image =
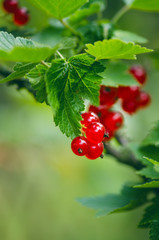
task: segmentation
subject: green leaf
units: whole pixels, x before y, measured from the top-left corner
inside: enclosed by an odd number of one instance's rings
[[[94,21],[92,21],[90,22],[83,26],[83,25],[79,27],[78,28],[78,32],[80,32],[82,36],[83,35],[85,45],[87,43],[93,43],[97,41],[98,40],[103,40],[104,38],[104,29],[102,25],[103,24],[98,23]]]
[[[62,0],[44,0],[33,0],[35,1],[29,0],[32,4],[46,12],[49,15],[57,19],[62,19],[66,17],[67,17],[73,13],[84,4],[88,1],[86,0],[68,0],[70,1]]]
[[[72,48],[76,47],[76,38],[71,37],[64,37],[63,34],[64,28],[62,24],[61,23],[60,25],[58,20],[52,20],[51,23],[55,25],[51,26],[50,26],[44,29],[36,34],[32,37],[32,40],[36,41],[40,43],[48,45],[52,47],[56,45],[58,45],[58,49],[65,49]]]
[[[24,77],[26,73],[27,73],[33,68],[36,66],[36,63],[16,63],[16,64],[13,69],[14,70],[10,75],[5,78],[4,77],[1,81],[0,79],[0,83],[2,83],[7,82],[12,80],[17,79]]]
[[[159,158],[159,147],[157,147],[153,145],[147,145],[149,146],[144,146],[142,147],[141,145],[140,149],[140,153],[141,152],[143,156],[147,156],[152,159],[155,159],[157,161]]]
[[[31,40],[19,37],[15,38],[14,37],[12,34],[8,34],[7,32],[0,32],[0,60],[8,61],[12,61],[31,62],[37,62],[45,59],[52,54],[57,50],[57,46],[56,45],[53,49],[49,46],[42,44],[37,43]]]
[[[146,194],[145,196],[146,191],[142,189],[142,190],[137,189],[133,189],[133,188],[128,186],[124,186],[124,187],[122,190],[120,195],[116,194],[111,194],[103,196],[94,197],[86,198],[81,198],[77,199],[81,204],[89,208],[91,208],[97,210],[97,216],[103,216],[107,214],[109,214],[117,212],[121,212],[133,209],[143,204],[146,200]]]
[[[158,197],[157,197],[153,199],[153,201],[150,206],[149,206],[145,209],[145,213],[144,213],[143,217],[138,226],[142,228],[149,227],[150,227],[151,222],[152,223],[156,223],[159,222],[159,201]]]
[[[147,41],[147,39],[138,35],[135,33],[133,33],[131,32],[118,29],[119,30],[115,30],[113,33],[113,37],[111,38],[115,39],[116,39],[116,38],[126,42],[130,42],[141,43],[146,43]]]
[[[84,19],[87,17],[99,12],[101,8],[100,5],[100,3],[96,2],[93,3],[88,6],[88,8],[82,8],[78,10],[71,16],[70,15],[69,21],[71,25],[74,24],[78,24]]]
[[[50,68],[47,73],[46,80],[46,84],[48,96],[48,101],[52,108],[54,113],[54,120],[57,127],[58,124],[62,132],[66,134],[66,136],[73,138],[80,134],[80,123],[81,117],[80,112],[84,110],[84,103],[83,99],[88,99],[96,105],[98,104],[99,88],[101,81],[101,77],[96,73],[98,73],[104,70],[103,66],[94,61],[94,59],[86,54],[81,54],[70,58],[67,62],[63,59],[53,60],[52,64]]]
[[[157,122],[154,127],[153,127],[145,138],[142,143],[142,146],[153,145],[157,147],[159,147],[159,122]]]
[[[94,45],[90,44],[86,44],[87,49],[86,52],[96,57],[96,60],[107,59],[136,59],[136,54],[147,53],[152,51],[152,50],[142,47],[131,42],[127,43],[118,39],[109,39],[111,40],[107,40],[99,41],[95,42]]]
[[[154,179],[159,179],[159,172],[156,171],[154,166],[152,165],[153,166],[146,167],[139,171],[137,171],[137,175],[138,174],[142,176],[146,176],[144,177]]]
[[[99,75],[103,78],[103,79],[102,83],[107,86],[111,86],[118,87],[119,85],[124,86],[138,85],[137,81],[134,79],[132,75],[128,72],[128,68],[129,68],[127,64],[126,63],[118,62],[112,62],[108,63],[106,70]]]
[[[159,240],[159,219],[157,223],[151,223],[150,225],[150,229],[149,236],[150,240]]]
[[[148,11],[155,11],[153,12],[159,11],[159,1],[157,0],[150,0],[152,1],[148,0],[124,0],[124,2],[128,5],[129,5],[130,8],[141,10]]]
[[[145,157],[144,158],[150,162],[155,165],[159,165],[159,162],[155,160]]]
[[[133,188],[159,188],[159,181],[150,181],[152,182],[147,182],[143,184],[133,186],[135,187]]]
[[[41,103],[43,102],[47,102],[47,95],[46,91],[45,76],[46,72],[48,69],[47,67],[41,64],[39,64],[34,68],[30,71],[30,72],[26,74],[26,78],[28,78],[30,83],[31,83],[32,87],[35,91],[35,97],[37,101]]]

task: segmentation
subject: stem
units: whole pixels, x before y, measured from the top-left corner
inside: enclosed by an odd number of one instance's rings
[[[60,57],[61,59],[65,59],[63,55],[57,50],[56,52]]]
[[[46,62],[42,60],[41,63],[42,64],[48,68],[50,67]]]
[[[76,31],[76,30],[72,28],[69,24],[62,19],[60,21],[66,28],[70,30],[71,33],[81,39],[81,35],[77,32]]]
[[[114,24],[116,24],[123,15],[130,9],[129,6],[125,5],[115,14],[116,15],[112,18],[111,22]]]
[[[112,156],[119,162],[130,166],[136,169],[137,170],[139,170],[144,167],[143,166],[141,162],[137,159],[136,158],[133,154],[133,153],[128,150],[129,149],[124,149],[124,151],[118,151],[112,147],[109,143],[105,143],[104,146],[106,150],[106,153]]]
[[[125,146],[127,143],[127,139],[126,139],[118,133],[117,134],[116,132],[115,137],[117,141],[121,146]]]

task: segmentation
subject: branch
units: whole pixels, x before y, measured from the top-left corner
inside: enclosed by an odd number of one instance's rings
[[[9,86],[12,85],[17,85],[17,90],[24,89],[26,89],[35,97],[36,94],[30,83],[27,79],[14,79],[16,80],[12,80],[6,84]],[[11,74],[11,72],[2,67],[0,67],[0,75],[5,78],[6,77]]]
[[[106,153],[114,157],[115,157],[115,159],[119,162],[130,166],[136,169],[137,170],[141,170],[139,169],[143,168],[143,166],[141,162],[137,159],[136,158],[132,152],[128,149],[124,149],[121,151],[119,151],[113,148],[109,143],[105,143],[104,146],[105,150],[106,148]]]

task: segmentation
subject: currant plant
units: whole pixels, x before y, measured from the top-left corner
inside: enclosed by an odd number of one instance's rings
[[[137,9],[141,11],[159,11],[159,0],[124,0],[123,8],[119,10],[111,20],[105,19],[103,12],[107,3],[103,0],[57,0],[33,0],[28,0],[26,5],[35,8],[41,19],[38,26],[34,22],[36,17],[16,0],[0,0],[2,24],[0,34],[0,84],[16,85],[18,90],[23,88],[32,94],[37,102],[46,104],[52,108],[54,122],[64,134],[72,140],[71,147],[73,153],[86,159],[94,160],[104,155],[111,155],[119,162],[133,167],[141,178],[139,184],[124,185],[120,195],[112,194],[101,197],[83,198],[78,201],[88,207],[97,210],[97,215],[101,216],[111,213],[131,210],[147,203],[145,212],[138,227],[150,228],[150,240],[159,240],[159,173],[158,169],[159,161],[159,121],[139,146],[128,142],[123,133],[118,131],[124,124],[124,115],[136,113],[151,103],[151,96],[142,89],[149,78],[146,68],[131,61],[136,60],[138,54],[145,54],[154,51],[140,45],[148,42],[145,38],[119,28],[118,21],[125,13],[132,9]],[[112,143],[112,138],[116,143],[116,149]]]

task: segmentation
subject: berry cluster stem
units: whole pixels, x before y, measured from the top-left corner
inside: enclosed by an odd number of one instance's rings
[[[111,21],[113,24],[116,24],[123,15],[130,9],[128,5],[124,5],[114,16]]]

